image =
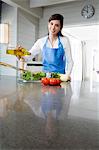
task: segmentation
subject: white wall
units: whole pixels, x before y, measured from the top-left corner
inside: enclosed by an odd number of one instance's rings
[[[76,73],[78,77],[79,71],[81,74],[81,71],[83,75],[83,79],[87,79],[90,78],[90,75],[93,69],[93,57],[92,59],[93,55],[93,50],[95,50],[99,51],[99,25],[94,25],[90,26],[82,26],[66,28],[64,26],[63,32],[64,30],[65,29],[68,34],[69,32],[69,35],[73,35],[71,36],[75,37],[81,41],[82,45],[82,54],[83,58],[82,56],[83,60],[82,58],[83,69],[83,73],[79,67],[80,66],[76,64],[76,68],[78,68],[77,72],[73,73],[75,74]],[[74,62],[74,69],[72,70],[75,70],[75,62],[77,62],[75,58],[76,56],[77,58],[76,54],[74,55],[73,56],[75,61]],[[75,45],[74,47],[73,45],[73,49],[75,49],[71,52],[75,51],[76,52],[77,50]],[[76,46],[76,44],[76,43],[73,39],[73,44],[74,42]],[[80,49],[80,47],[78,53],[79,55],[80,53],[79,54]],[[81,56],[78,57],[78,58],[79,59]],[[72,42],[71,43],[72,45]],[[78,44],[79,46],[79,43]]]
[[[86,73],[86,77],[87,79],[90,78],[90,77],[93,72],[94,66],[93,62],[94,64],[93,59],[93,51],[96,50],[99,52],[99,45],[98,47],[99,40],[97,41],[91,40],[93,41],[89,40],[88,41],[84,41],[86,42],[84,47],[86,48],[86,59],[87,57],[86,61],[87,69]]]

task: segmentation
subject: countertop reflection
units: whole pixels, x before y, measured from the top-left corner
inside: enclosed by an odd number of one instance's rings
[[[40,82],[28,83],[19,83],[15,77],[1,76],[0,79],[0,148],[7,150],[17,149],[18,150],[22,149],[27,150],[42,150],[46,149],[46,150],[50,148],[52,150],[69,148],[73,149],[74,144],[76,149],[86,147],[90,147],[88,143],[92,143],[92,139],[85,141],[90,135],[89,129],[95,128],[94,133],[91,130],[91,134],[95,135],[99,128],[96,121],[89,121],[85,118],[79,118],[79,115],[75,117],[75,112],[73,108],[78,104],[79,100],[78,100],[82,92],[81,89],[84,88],[80,82],[76,82],[76,90],[73,82],[64,83],[66,82],[61,83],[61,86],[43,86]],[[98,137],[92,136],[96,138],[93,139],[93,143]],[[86,136],[83,134],[87,132],[88,136],[84,137]],[[99,145],[96,141],[96,145]],[[95,145],[91,145],[92,148]],[[73,115],[74,112],[74,117]]]

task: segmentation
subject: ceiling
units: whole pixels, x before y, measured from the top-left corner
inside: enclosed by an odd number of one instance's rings
[[[8,4],[9,5],[20,8],[34,16],[38,18],[41,18],[43,14],[43,8],[49,6],[60,4],[65,4],[71,2],[83,1],[81,0],[2,0],[3,2]],[[86,0],[83,0],[84,1]]]
[[[66,3],[79,1],[83,1],[81,0],[0,0],[2,1],[6,2],[5,3],[18,5],[23,4],[23,6],[27,4],[30,8],[35,8],[40,7],[38,8],[42,7],[40,8],[49,6],[53,5]],[[86,0],[82,0],[84,1]]]
[[[78,1],[83,1],[81,0],[30,0],[30,8],[41,7],[51,6],[52,5],[65,3],[69,2]]]

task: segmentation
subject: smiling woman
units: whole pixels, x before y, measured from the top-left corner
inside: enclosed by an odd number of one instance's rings
[[[68,37],[64,36],[61,32],[63,27],[63,23],[64,17],[60,14],[52,14],[48,20],[48,35],[37,40],[32,47],[29,52],[30,52],[32,57],[34,57],[40,53],[41,53],[42,57],[42,63],[43,65],[42,70],[47,73],[52,72],[58,73],[66,75],[66,78],[67,80],[70,75],[72,70],[73,64],[73,62],[71,52],[71,48],[70,43]],[[28,56],[23,58],[27,61],[30,59],[32,59]]]

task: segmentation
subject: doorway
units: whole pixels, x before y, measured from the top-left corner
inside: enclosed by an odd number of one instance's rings
[[[99,70],[99,68],[96,69],[96,66],[99,66],[99,62],[97,58],[96,60],[96,56],[98,56],[99,52],[99,25],[91,25],[89,26],[82,26],[64,27],[63,30],[63,34],[69,37],[71,43],[71,47],[72,55],[74,61],[74,65],[73,70],[71,75],[74,81],[75,80],[92,80],[98,82],[99,82],[98,75],[99,77],[99,74],[97,74],[97,70]],[[97,79],[96,77],[97,75]]]

